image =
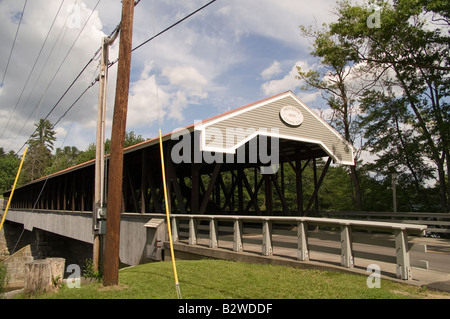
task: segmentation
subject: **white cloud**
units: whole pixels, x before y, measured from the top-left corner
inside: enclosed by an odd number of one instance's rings
[[[300,92],[298,95],[299,99],[306,104],[307,104],[316,100],[316,99],[322,94],[318,91],[314,92]]]
[[[219,109],[238,107],[259,99],[261,94],[272,95],[288,90],[298,89],[302,82],[295,79],[296,69],[286,64],[288,60],[301,59],[301,54],[307,50],[307,45],[298,32],[298,24],[314,24],[314,17],[321,23],[328,19],[335,0],[318,1],[307,6],[297,0],[245,0],[229,0],[225,2],[218,1],[133,53],[127,126],[127,131],[142,128],[143,137],[155,136],[143,129],[155,123],[159,109],[161,120],[174,126],[184,121],[190,124],[192,116],[206,118],[216,115]],[[12,113],[26,79],[61,2],[56,0],[35,0],[28,3],[9,70],[0,97],[0,127],[5,127],[11,115],[11,122],[8,126],[6,134],[0,138],[1,148],[23,143],[34,128],[33,124],[48,112],[88,60],[100,46],[101,38],[112,31],[120,20],[121,2],[114,0],[103,0],[92,17],[52,84],[46,92],[46,87],[78,33],[78,28],[65,29],[68,16],[73,12],[66,10],[75,0],[65,2],[46,46],[14,115]],[[198,1],[176,0],[169,2],[140,1],[134,11],[133,48],[199,7]],[[98,90],[96,85],[60,123],[59,133],[69,132],[66,144],[87,145],[95,140],[95,128]],[[23,3],[19,1],[0,1],[0,40],[3,44],[0,48],[0,75],[2,75],[17,26],[11,17],[21,11]],[[55,121],[90,83],[94,75],[99,61],[94,61],[53,113],[50,120]],[[107,138],[111,123],[114,103],[117,63],[109,72],[107,107]],[[98,0],[78,0],[82,25]],[[255,50],[266,38],[283,46],[283,50],[273,50],[270,54],[265,50]],[[119,38],[110,49],[110,61],[116,60],[119,44]],[[44,63],[54,43],[55,47],[45,68]],[[314,95],[305,95],[304,99],[313,99]],[[41,69],[45,70],[38,80],[38,73]],[[38,103],[43,92],[42,104]]]
[[[303,24],[307,25],[316,23],[319,25],[330,20],[332,8],[337,4],[334,0],[326,0],[311,2],[306,5],[303,1],[289,0],[267,0],[263,1],[257,0],[248,0],[244,1],[238,0],[232,0],[227,2],[232,7],[230,15],[230,23],[234,28],[236,36],[244,36],[250,34],[257,34],[264,37],[275,39],[287,45],[296,47],[300,44],[306,47],[308,43],[300,37],[298,26]]]
[[[73,87],[55,108],[51,111],[70,84],[100,46],[100,41],[103,34],[101,21],[96,11],[92,15],[84,30],[82,28],[87,19],[91,14],[93,6],[88,1],[78,2],[77,11],[71,11],[67,2],[61,7],[59,1],[32,1],[27,4],[12,55],[0,98],[0,109],[8,114],[3,122],[5,131],[1,138],[2,147],[18,150],[28,138],[35,128],[33,124],[51,112],[49,119],[53,123],[57,121],[80,94],[92,81],[97,62],[91,64]],[[0,73],[3,77],[6,65],[6,59],[9,55],[17,28],[18,21],[11,20],[11,17],[21,13],[23,3],[14,1],[4,2],[0,3],[0,27],[3,31],[0,35],[0,41],[4,44],[0,49]],[[90,112],[79,112],[78,114],[68,113],[67,117],[75,121],[83,121],[90,116]],[[78,14],[80,25],[66,23],[74,13]],[[49,34],[50,27],[59,9],[59,13]],[[91,98],[97,94],[91,91],[86,95]],[[48,37],[44,47],[43,45],[48,33]]]
[[[140,79],[132,83],[130,87],[127,120],[127,128],[149,126],[153,123],[163,119],[166,113],[166,110],[170,103],[170,95],[161,88],[157,86],[156,74],[150,75],[152,70],[151,67],[145,67]]]
[[[281,65],[278,61],[274,61],[273,64],[261,72],[261,77],[265,80],[267,80],[271,78],[276,75],[280,74],[282,72]]]
[[[283,78],[279,79],[270,80],[265,82],[261,85],[261,89],[264,95],[268,96],[278,94],[289,90],[293,91],[298,88],[303,84],[301,80],[297,79],[298,71],[297,66],[301,66],[302,68],[307,64],[302,61],[297,61],[290,70]]]
[[[173,85],[179,86],[190,91],[198,92],[202,92],[202,88],[207,85],[208,81],[195,67],[191,66],[180,66],[176,67],[167,67],[162,71],[162,75],[168,78],[169,82]],[[199,95],[203,95],[203,93],[199,93]]]

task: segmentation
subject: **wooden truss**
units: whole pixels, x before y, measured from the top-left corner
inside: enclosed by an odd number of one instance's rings
[[[260,174],[261,163],[185,163],[177,164],[173,163],[170,154],[173,140],[165,142],[166,176],[170,211],[177,213],[216,214],[292,215],[297,216],[313,215],[318,209],[318,192],[332,160],[330,156],[319,175],[317,171],[316,158],[327,156],[321,149],[307,148],[302,144],[280,146],[280,163],[278,171],[274,174]],[[94,202],[94,165],[88,163],[77,168],[62,172],[18,188],[11,204],[11,208],[36,209],[71,211],[92,211]],[[149,213],[163,213],[164,198],[158,145],[151,145],[125,154],[124,158],[122,208],[122,212]],[[304,201],[303,182],[303,173],[306,167],[311,164],[314,170],[314,191],[309,200]],[[294,204],[285,197],[285,171],[289,166],[295,173],[296,200]],[[281,207],[281,211],[274,211],[275,202]]]

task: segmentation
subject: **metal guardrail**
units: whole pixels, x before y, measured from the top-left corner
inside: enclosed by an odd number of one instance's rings
[[[403,212],[401,213],[385,212],[349,211],[322,211],[319,213],[321,217],[338,218],[352,219],[385,221],[402,223],[427,225],[426,232],[428,234],[450,234],[450,213],[438,213],[416,212]]]
[[[396,277],[406,280],[412,279],[411,260],[408,252],[412,249],[422,249],[425,253],[427,249],[422,246],[408,244],[408,235],[422,235],[427,227],[426,225],[418,225],[395,223],[341,219],[302,217],[259,216],[198,215],[171,214],[172,234],[174,242],[179,242],[187,239],[187,245],[197,245],[198,239],[203,238],[209,239],[209,248],[219,248],[219,241],[231,241],[233,251],[238,252],[243,251],[244,243],[260,244],[262,256],[272,256],[274,246],[293,248],[297,250],[297,259],[301,261],[309,260],[310,249],[315,250],[319,247],[312,247],[309,238],[313,237],[338,242],[338,247],[322,247],[323,252],[340,254],[341,266],[349,268],[354,266],[354,257],[366,258],[396,263]],[[393,248],[391,256],[384,256],[369,252],[356,252],[353,246],[357,243]],[[385,232],[395,235],[391,240],[387,240],[358,235],[357,230]],[[307,231],[312,226],[323,228],[334,229],[334,231]],[[427,263],[423,262],[422,266],[427,268]],[[274,242],[274,234],[279,240]],[[249,239],[246,235],[252,234]],[[254,239],[259,236],[259,240]]]

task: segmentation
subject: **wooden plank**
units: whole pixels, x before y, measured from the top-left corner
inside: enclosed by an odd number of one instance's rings
[[[398,278],[405,280],[409,280],[412,278],[411,273],[410,259],[409,258],[407,235],[405,230],[395,230],[395,237],[397,268],[396,272]]]
[[[243,250],[242,231],[242,221],[240,220],[235,220],[234,223],[233,230],[234,228],[233,245],[233,251],[234,251],[238,252]]]
[[[349,226],[343,225],[342,224],[340,232],[341,238],[341,265],[347,268],[353,267],[354,263],[353,258],[353,247],[351,239],[351,229]]]
[[[197,243],[197,236],[198,232],[197,225],[197,220],[193,218],[190,218],[189,221],[189,245],[196,245]]]
[[[217,220],[215,219],[210,219],[209,228],[209,236],[210,241],[209,246],[211,248],[216,248],[218,245],[218,229]]]
[[[272,223],[269,221],[265,221],[263,222],[262,233],[262,239],[263,237],[262,244],[262,252],[264,256],[269,256],[273,254],[272,243]]]
[[[308,239],[307,224],[303,222],[298,222],[297,227],[297,248],[298,250],[297,259],[304,261],[309,259],[309,252]]]

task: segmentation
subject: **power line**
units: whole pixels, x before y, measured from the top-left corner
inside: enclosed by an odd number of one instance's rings
[[[46,93],[64,64],[66,60],[80,36],[95,11],[101,0],[98,0],[95,6],[92,10],[89,16],[69,49],[69,50],[60,64],[57,70],[41,96],[41,97],[35,108],[41,103]],[[86,69],[95,58],[100,51],[100,49],[98,49],[93,56],[87,63],[72,82],[70,85],[56,103],[44,118],[45,121],[56,108],[61,101],[67,94]],[[30,136],[34,134],[37,130],[36,128]],[[21,150],[26,143],[21,147],[17,153]]]
[[[186,20],[200,11],[204,9],[216,1],[218,0],[213,0],[201,7],[196,10],[180,20],[170,26],[142,43],[136,47],[132,49],[132,52],[138,49],[155,38],[169,30]]]
[[[56,39],[46,60],[42,68],[41,69],[32,89],[28,95],[27,102],[26,100],[25,105],[27,105],[30,98],[35,89],[37,84],[41,78],[42,75],[44,70],[45,70],[48,63],[61,36],[63,32],[67,29],[67,25],[70,16],[68,16],[64,25],[66,26],[65,28],[62,28],[58,35],[57,39]],[[14,141],[15,141],[29,121],[31,117],[36,110],[40,104],[40,102],[38,102],[33,109],[34,110],[30,113],[28,118],[24,123],[14,139]],[[43,96],[47,93],[45,92],[44,92],[41,97],[41,101],[43,98]],[[75,0],[75,5],[78,1],[79,0]],[[8,140],[10,136],[12,131],[11,131],[9,137],[8,135]]]
[[[188,19],[197,13],[209,6],[218,0],[213,0],[194,11],[189,14],[155,35],[140,44],[131,50],[132,53],[154,39],[173,28],[184,21]],[[65,96],[79,78],[89,65],[95,58],[98,53],[100,52],[101,48],[99,48],[94,55],[88,62],[73,81],[60,98],[44,118],[46,120]],[[97,79],[89,85],[81,94],[76,100],[65,112],[58,120],[52,128],[66,115],[81,98],[98,80]],[[58,72],[74,45],[83,30],[81,30],[72,46],[64,59],[57,72]],[[118,58],[114,61],[108,64],[108,68],[112,66],[118,62]],[[120,23],[111,33],[111,35],[118,31],[120,28]],[[22,146],[16,153],[17,155],[26,144],[26,141]],[[99,0],[91,13],[91,16],[98,4],[99,4],[100,0]],[[140,1],[140,0],[135,2],[135,7]],[[49,85],[52,83],[56,75],[56,73]],[[36,129],[35,129],[30,136],[36,132]],[[84,28],[87,23],[88,19],[83,27]]]
[[[32,68],[29,73],[28,77],[24,86],[11,114],[7,123],[4,128],[0,138],[1,139],[12,118],[26,88],[33,72],[41,55],[41,54],[50,34],[51,30],[52,30],[56,20],[58,16],[64,1],[62,1],[59,7],[51,25],[49,30],[37,56],[35,60]]]
[[[54,76],[49,84],[50,85],[53,81],[70,53],[74,46],[84,29],[91,17],[98,5],[101,0],[98,0],[95,6],[92,10],[90,15],[81,29],[76,38],[69,49],[68,53],[66,55],[60,65]],[[94,59],[97,54],[98,54],[99,50],[98,49],[93,58],[92,57],[73,81],[68,88],[57,102],[52,108],[44,119],[44,120],[47,119],[67,93],[86,69],[89,65]]]
[[[5,71],[3,75],[2,81],[0,85],[0,89],[3,87],[5,78],[9,65],[10,61],[15,45],[19,31],[21,24],[24,12],[27,4],[27,0],[25,0],[25,1],[20,18],[19,22],[14,39],[13,43],[6,66]]]
[[[180,20],[179,20],[170,26],[140,44],[131,50],[131,52],[133,52],[164,33],[168,31],[176,26],[194,15],[207,7],[213,3],[217,1],[218,0],[212,0],[203,6],[192,12]],[[118,57],[117,59],[109,64],[109,67],[113,65],[118,62]]]
[[[54,110],[59,103],[79,78],[89,65],[95,58],[95,57],[98,53],[98,50],[94,55],[79,73],[75,79],[74,79],[69,87],[64,93],[55,105],[50,111],[44,119],[45,120],[47,119]],[[52,130],[56,125],[70,110],[81,98],[98,80],[98,78],[96,78],[81,94],[76,100],[64,113],[57,121],[52,127]],[[22,148],[26,145],[28,141],[26,141],[22,146],[16,153],[17,154],[19,153]],[[30,137],[37,131],[37,127],[30,136]]]
[[[74,106],[83,96],[89,89],[93,87],[98,80],[99,80],[98,77],[80,94],[80,95],[72,104],[63,114],[64,115],[61,115],[57,121],[53,124],[52,129],[58,124],[61,119],[67,115],[67,114]]]

